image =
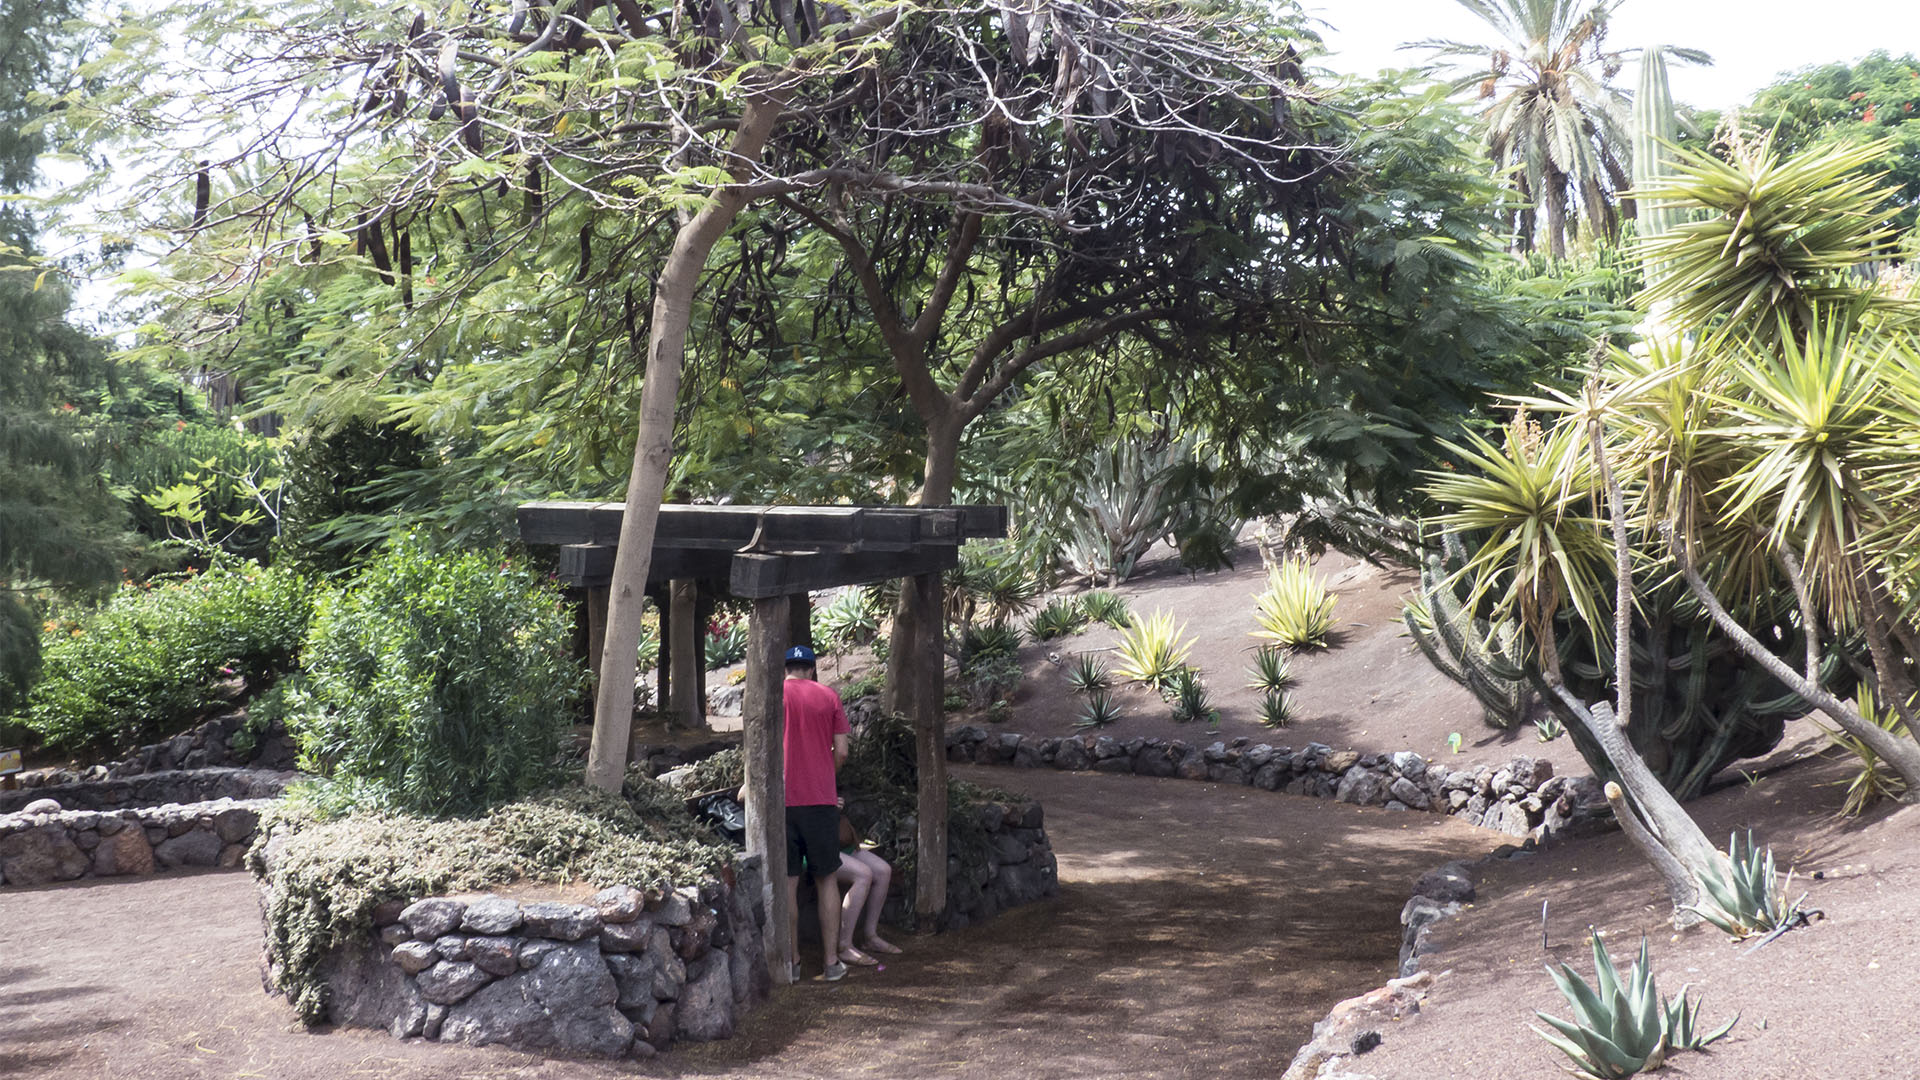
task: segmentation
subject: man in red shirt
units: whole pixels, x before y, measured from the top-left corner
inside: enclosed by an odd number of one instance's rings
[[[846,966],[839,961],[837,935],[841,916],[839,887],[834,875],[840,867],[838,798],[834,772],[847,758],[850,728],[839,695],[817,681],[814,650],[801,644],[788,650],[785,657],[784,710],[784,743],[788,889],[791,910],[795,912],[794,934],[795,952],[789,959],[797,979],[798,959],[797,891],[803,858],[816,887],[824,962],[822,981],[837,981],[846,975]]]

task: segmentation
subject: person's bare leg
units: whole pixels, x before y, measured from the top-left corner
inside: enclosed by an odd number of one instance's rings
[[[789,937],[790,953],[786,958],[790,971],[799,965],[799,928],[797,896],[800,877],[796,875],[787,877],[788,909],[790,920]]]
[[[843,888],[842,915],[839,927],[841,959],[854,963],[866,963],[854,945],[856,931],[861,913],[869,895],[873,880],[871,868],[856,855],[843,855],[840,868],[836,873],[835,878]],[[854,953],[854,958],[847,957],[849,952]]]
[[[814,878],[818,895],[817,902],[823,947],[824,969],[831,969],[838,961],[838,934],[840,919],[840,891],[834,875]]]
[[[878,924],[891,884],[891,865],[871,852],[863,851],[854,856],[870,871],[871,883],[866,906],[864,924],[864,940],[869,951],[898,953],[899,949],[878,936]]]

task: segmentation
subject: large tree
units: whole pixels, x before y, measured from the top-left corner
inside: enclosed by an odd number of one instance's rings
[[[1623,0],[1458,0],[1500,36],[1497,44],[1436,40],[1420,43],[1453,71],[1457,90],[1475,89],[1484,102],[1485,150],[1499,172],[1509,177],[1522,208],[1514,221],[1514,240],[1519,249],[1531,251],[1543,236],[1553,258],[1564,258],[1571,219],[1585,218],[1590,236],[1615,238],[1621,217],[1620,199],[1631,183],[1629,96],[1612,82],[1631,53],[1606,48],[1607,20]],[[1707,61],[1698,51],[1666,47],[1663,53],[1678,60]]]
[[[1879,50],[1853,63],[1833,63],[1808,67],[1788,74],[1759,92],[1742,112],[1743,121],[1757,131],[1772,133],[1776,152],[1791,154],[1817,146],[1882,141],[1882,151],[1872,164],[1888,173],[1888,181],[1898,189],[1898,207],[1895,218],[1901,229],[1911,229],[1920,218],[1920,59],[1910,53],[1895,56]]]

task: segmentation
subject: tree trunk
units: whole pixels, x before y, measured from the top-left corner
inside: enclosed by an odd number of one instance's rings
[[[916,715],[915,702],[913,647],[920,622],[938,619],[941,603],[939,591],[935,591],[932,606],[923,617],[911,589],[902,588],[890,633],[884,701],[889,711],[909,716]],[[958,415],[950,413],[928,421],[927,456],[922,487],[914,502],[922,508],[951,505],[957,472],[958,443],[965,423]],[[935,648],[944,654],[944,641],[936,641]]]
[[[1547,191],[1546,210],[1549,253],[1554,260],[1564,260],[1566,252],[1566,211],[1568,188],[1568,177],[1550,166],[1547,173]]]
[[[594,731],[585,778],[591,786],[618,793],[626,771],[643,605],[658,514],[672,457],[675,412],[694,297],[709,255],[747,201],[747,192],[736,185],[722,188],[680,227],[656,286],[638,433],[611,583],[607,633],[596,700]],[[735,182],[745,181],[784,111],[791,89],[778,82],[773,92],[750,96],[730,147]]]
[[[764,899],[768,916],[763,941],[768,967],[776,986],[789,982],[788,958],[792,955],[792,916],[786,884],[787,875],[784,788],[784,636],[788,599],[784,597],[755,600],[750,620],[742,704],[742,751],[744,775],[747,854],[762,856],[768,892]]]

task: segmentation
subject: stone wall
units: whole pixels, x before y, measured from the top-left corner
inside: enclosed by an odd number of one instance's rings
[[[1549,761],[1519,757],[1502,766],[1480,765],[1468,771],[1428,762],[1417,753],[1368,754],[1311,743],[1300,749],[1253,742],[1246,735],[1201,746],[1157,737],[1124,740],[1102,735],[1043,737],[964,726],[948,731],[948,759],[954,762],[1180,778],[1237,784],[1401,811],[1443,812],[1516,837],[1538,837],[1594,827],[1611,818],[1599,783],[1592,777],[1555,777]]]
[[[275,771],[292,770],[296,763],[297,747],[278,721],[259,732],[248,730],[248,717],[244,708],[214,718],[168,740],[137,748],[121,760],[77,768],[50,768],[29,770],[16,775],[21,788],[44,788],[143,775],[160,771],[250,766]]]
[[[260,813],[269,800],[220,799],[183,805],[176,804],[111,811],[68,810],[0,815],[0,886],[31,886],[86,877],[143,874],[178,867],[237,867],[256,834]]]
[[[498,896],[428,898],[376,908],[372,934],[363,945],[336,950],[326,968],[332,1022],[386,1028],[395,1036],[601,1057],[651,1056],[676,1041],[703,1042],[732,1037],[747,1009],[771,990],[763,957],[764,883],[760,858],[743,857],[719,879],[665,893],[618,886],[602,890],[587,903],[523,902]]]
[[[270,799],[279,795],[295,777],[296,773],[249,768],[220,767],[190,770],[171,770],[107,779],[81,781],[0,793],[0,815],[21,812],[33,804],[51,800],[61,810],[111,811],[133,806],[157,806],[170,803],[201,803],[220,799],[241,800]]]

